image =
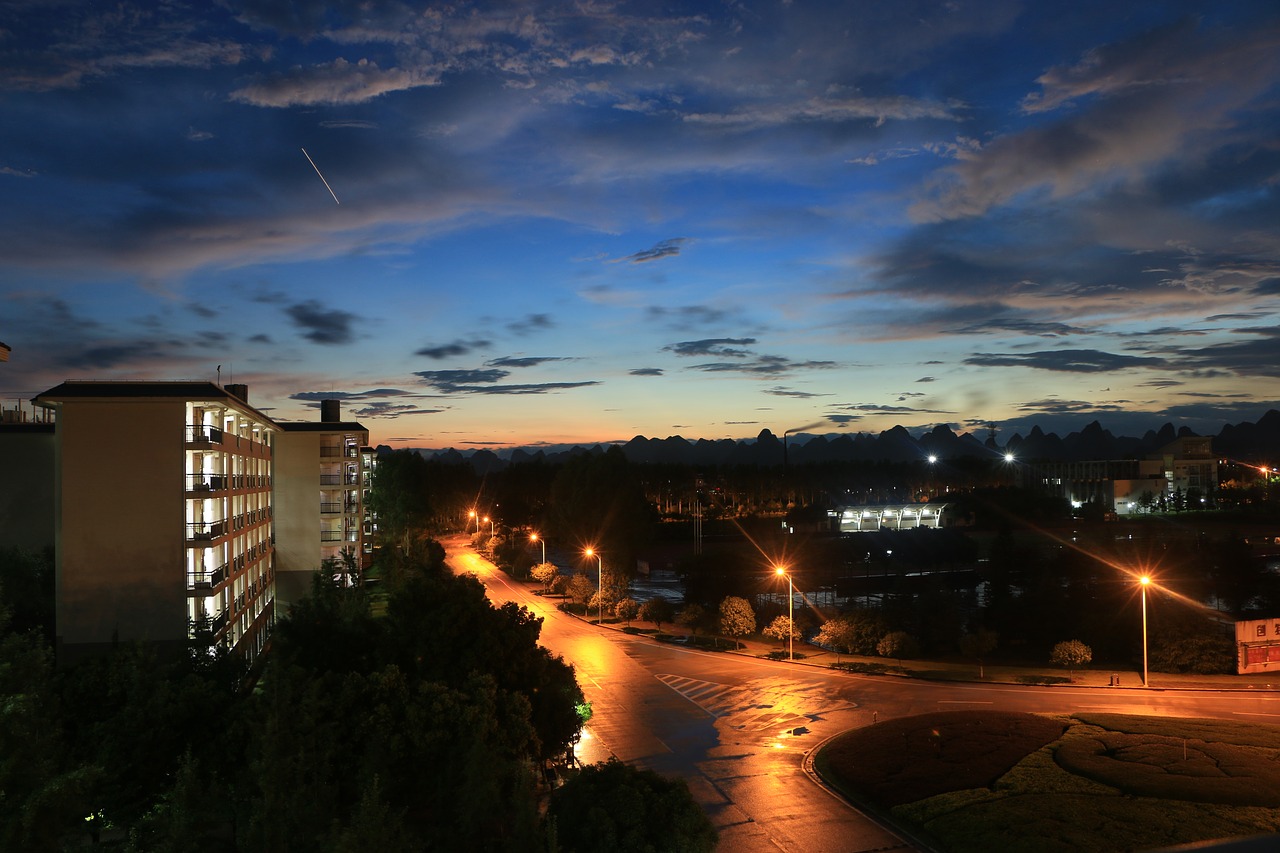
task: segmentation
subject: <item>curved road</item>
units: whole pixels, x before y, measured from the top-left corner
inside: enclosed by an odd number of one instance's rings
[[[471,548],[465,536],[443,539],[453,571],[479,576],[493,602],[515,601],[544,619],[540,643],[572,664],[594,713],[578,755],[587,764],[613,755],[624,761],[684,778],[721,833],[721,849],[737,851],[802,851],[806,853],[913,850],[917,845],[848,805],[805,774],[805,759],[824,739],[872,721],[942,710],[993,708],[1001,710],[1066,713],[1087,710],[1280,722],[1280,694],[1044,687],[944,683],[850,674],[819,667],[686,649],[595,626],[562,613],[526,585],[514,582]]]

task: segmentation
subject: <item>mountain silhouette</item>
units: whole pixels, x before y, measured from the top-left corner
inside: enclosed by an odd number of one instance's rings
[[[791,435],[782,440],[765,428],[754,440],[708,439],[689,440],[681,436],[650,438],[637,435],[621,446],[628,460],[635,463],[718,466],[729,465],[776,467],[841,462],[923,462],[932,454],[940,460],[967,458],[989,458],[1011,452],[1020,462],[1137,459],[1153,454],[1177,438],[1195,434],[1187,428],[1175,429],[1170,422],[1139,437],[1114,436],[1097,420],[1063,438],[1034,426],[1025,437],[1016,433],[1001,448],[992,436],[984,440],[971,433],[956,433],[948,425],[939,425],[916,437],[901,425],[877,434]],[[1218,457],[1262,464],[1280,462],[1280,411],[1270,410],[1257,421],[1224,426],[1212,442]],[[604,453],[605,444],[554,449],[515,448],[505,459],[490,449],[477,450],[468,455],[452,448],[438,451],[418,451],[427,457],[447,463],[469,462],[478,472],[487,473],[525,462],[559,463],[574,455]],[[391,449],[380,445],[380,453]]]

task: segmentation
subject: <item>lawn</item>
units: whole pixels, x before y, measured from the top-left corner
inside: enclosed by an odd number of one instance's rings
[[[823,779],[859,804],[880,812],[945,851],[1130,851],[1212,839],[1280,832],[1280,728],[1218,721],[1105,714],[1050,716],[1003,712],[962,711],[896,719],[846,733],[827,744],[815,760]]]

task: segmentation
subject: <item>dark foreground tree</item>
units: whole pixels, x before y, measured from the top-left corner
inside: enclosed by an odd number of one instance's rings
[[[693,798],[684,780],[666,778],[652,771],[634,768],[614,759],[606,763],[587,766],[572,776],[553,794],[549,809],[559,849],[567,853],[629,853],[710,853],[716,846],[717,832],[707,816]]]

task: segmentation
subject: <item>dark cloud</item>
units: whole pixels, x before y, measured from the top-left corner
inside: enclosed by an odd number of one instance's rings
[[[782,388],[765,389],[764,393],[771,395],[801,399],[806,399],[820,397],[833,396],[830,394],[800,391]]]
[[[727,311],[703,305],[693,305],[673,308],[662,306],[651,306],[645,310],[650,321],[665,323],[674,329],[685,330],[703,326],[722,324],[730,320],[732,315]]]
[[[946,330],[955,334],[985,334],[999,332],[1012,332],[1031,336],[1046,337],[1059,337],[1067,335],[1087,333],[1087,329],[1062,323],[1002,318],[997,318],[972,324],[961,328]]]
[[[754,344],[758,341],[754,338],[716,338],[699,340],[678,342],[663,348],[663,351],[668,351],[680,356],[713,356],[743,358],[751,356],[750,350],[738,348]]]
[[[928,383],[935,382],[936,378],[932,376],[925,376],[916,380],[917,383]]]
[[[1173,351],[1179,367],[1195,371],[1200,375],[1213,371],[1224,371],[1243,376],[1280,377],[1280,329],[1269,327],[1237,330],[1237,334],[1256,336],[1254,340],[1218,344],[1196,349],[1180,348]]]
[[[1017,409],[1026,412],[1036,412],[1049,415],[1070,413],[1091,412],[1102,413],[1107,412],[1124,411],[1125,407],[1118,404],[1108,404],[1089,401],[1064,400],[1053,398],[1043,400],[1031,401],[1020,404]]]
[[[409,404],[396,404],[385,402],[374,402],[365,407],[354,409],[351,414],[355,417],[365,418],[393,419],[401,416],[437,414],[447,410],[443,408],[425,409]]]
[[[688,238],[673,238],[661,241],[648,249],[640,251],[626,257],[631,263],[642,263],[679,255],[681,250],[681,246],[686,242]]]
[[[511,333],[521,337],[526,336],[535,332],[554,328],[556,324],[548,314],[542,313],[528,314],[525,318],[508,323],[506,327]]]
[[[497,369],[419,371],[414,373],[426,384],[445,394],[516,395],[540,394],[601,384],[594,380],[580,382],[500,385],[495,384],[509,375],[510,371]]]
[[[490,340],[476,339],[469,341],[456,340],[451,343],[432,346],[426,346],[415,351],[414,355],[422,356],[436,360],[440,360],[456,356],[465,355],[474,351],[487,348],[491,345]]]
[[[248,342],[264,344],[271,344],[272,340],[268,334],[260,333],[252,336],[248,338]]]
[[[339,400],[362,400],[374,398],[404,396],[415,396],[410,392],[398,389],[379,388],[366,391],[355,392],[337,391],[309,391],[299,392],[289,395],[289,399],[304,401],[319,401],[332,399]]]
[[[504,367],[523,368],[536,366],[544,363],[571,360],[563,357],[503,357],[486,362],[486,365],[496,367]]]
[[[1025,367],[1058,372],[1085,373],[1118,371],[1141,367],[1146,368],[1159,368],[1169,366],[1164,359],[1122,355],[1093,350],[1062,350],[1015,354],[978,353],[963,360],[965,364],[979,366]]]
[[[218,316],[218,312],[204,303],[195,302],[186,304],[187,310],[200,317],[207,319],[211,319]]]
[[[638,376],[660,376],[664,375],[664,371],[660,368],[638,368],[629,371],[629,375]]]
[[[354,338],[351,326],[358,317],[348,312],[336,309],[325,309],[317,300],[308,300],[291,306],[285,310],[296,326],[305,330],[303,336],[314,343],[330,345],[351,343]]]
[[[1148,381],[1136,384],[1135,387],[1143,388],[1147,387],[1154,388],[1167,388],[1180,386],[1185,384],[1183,381],[1171,379],[1154,379]]]
[[[842,426],[847,424],[856,422],[862,419],[862,415],[850,414],[829,414],[824,417],[830,423]]]
[[[688,369],[714,373],[732,372],[759,375],[778,375],[787,374],[802,370],[833,369],[839,365],[833,361],[793,361],[783,356],[765,355],[757,357],[750,361],[734,362],[717,362],[692,365]]]
[[[115,368],[138,362],[150,362],[172,353],[177,342],[140,340],[135,342],[104,343],[76,348],[66,351],[58,360],[59,364],[66,367],[101,370]]]

